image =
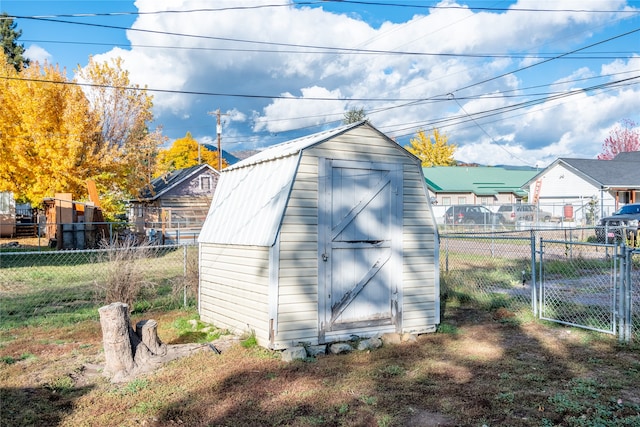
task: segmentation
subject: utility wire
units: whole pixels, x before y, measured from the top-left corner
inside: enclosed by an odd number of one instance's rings
[[[132,16],[196,13],[252,10],[274,8],[289,8],[293,7],[325,5],[329,3],[340,4],[350,4],[364,6],[373,6],[395,8],[407,8],[421,10],[463,10],[497,12],[576,13],[636,14],[640,13],[638,10],[590,9],[573,9],[559,8],[555,9],[545,8],[501,7],[486,7],[466,5],[445,5],[435,2],[428,4],[421,3],[417,4],[392,2],[394,3],[348,0],[322,0],[318,1],[295,1],[291,3],[269,4],[246,6],[236,6],[216,8],[202,8],[181,10],[177,9],[150,11],[101,12],[85,13],[61,14],[33,15],[32,18],[55,18],[62,17],[66,18],[89,17]]]
[[[433,56],[488,59],[493,58],[519,59],[536,58],[555,58],[585,60],[617,59],[624,55],[629,59],[640,59],[632,56],[636,53],[632,51],[614,51],[592,52],[588,53],[576,52],[576,56],[567,56],[563,54],[551,52],[544,52],[532,54],[522,53],[479,53],[475,54],[459,53],[448,53],[405,51],[395,51],[360,49],[353,49],[347,54],[354,55],[380,55]],[[158,45],[89,42],[53,40],[21,39],[21,42],[44,44],[57,44],[88,45],[95,46],[147,48],[156,49],[179,50],[210,51],[247,52],[264,53],[311,54],[341,54],[333,50],[311,50],[307,51],[301,50],[263,49],[210,47]]]
[[[599,10],[577,9],[545,9],[513,7],[504,8],[494,7],[482,7],[466,5],[462,6],[434,4],[435,5],[415,4],[407,4],[382,2],[347,0],[327,0],[327,2],[346,4],[350,4],[366,6],[376,6],[395,7],[421,9],[440,9],[444,10],[451,9],[473,10],[477,11],[516,12],[549,12],[553,13],[557,12],[572,13],[625,13],[636,14],[640,12],[632,10]]]
[[[15,16],[15,18],[51,22],[98,27],[155,34],[219,41],[248,44],[254,44],[262,46],[276,46],[280,47],[314,49],[315,51],[346,53],[373,53],[378,54],[438,56],[464,56],[459,54],[449,53],[428,53],[364,49],[301,44],[252,40],[224,37],[200,35],[145,29],[123,27],[103,24],[87,23],[45,18],[38,18],[26,16]],[[559,59],[603,43],[638,32],[640,28],[622,34],[567,53],[553,56],[547,60]],[[476,55],[470,54],[463,55],[473,57]],[[537,64],[534,64],[521,69],[529,68]]]
[[[406,55],[415,54],[426,54],[417,52],[398,52],[356,49],[351,49],[282,43],[275,43],[226,38],[202,36],[147,30],[133,29],[133,30],[168,35],[172,35],[228,41],[243,43],[252,43],[288,47],[315,49],[327,49],[332,52],[376,54],[402,54]],[[498,79],[517,72],[558,59],[569,59],[571,55],[577,54],[585,49],[640,31],[640,28],[570,52],[552,56],[545,60],[516,70],[457,89],[450,93],[457,92]],[[336,101],[336,98],[298,98],[278,96],[245,95],[223,94],[189,91],[177,91],[153,89],[146,89],[151,91],[173,93],[224,96],[236,96],[250,98],[291,99],[314,100],[325,100]],[[384,99],[362,98],[343,99],[347,101],[365,101],[369,102],[382,101],[409,101],[411,105],[415,103],[430,101],[439,101],[437,97],[421,99],[385,98]],[[128,28],[54,20],[44,19],[48,21],[122,29],[132,30]],[[486,54],[474,55],[439,54],[430,55],[447,56],[487,57]],[[391,6],[391,4],[368,2],[344,2],[347,3],[377,5],[386,5]],[[514,10],[512,9],[484,8],[473,8],[485,10]],[[462,99],[471,99],[474,97],[462,97],[456,96],[455,100]],[[541,12],[537,8],[529,11]],[[100,87],[109,87],[104,85],[94,85]],[[556,12],[559,10],[547,10],[551,12]],[[567,11],[582,12],[574,10],[565,10]],[[398,108],[403,105],[391,107]],[[22,17],[29,20],[29,17]],[[512,54],[513,58],[518,57]],[[535,56],[540,57],[540,53]],[[443,98],[444,94],[439,96]]]

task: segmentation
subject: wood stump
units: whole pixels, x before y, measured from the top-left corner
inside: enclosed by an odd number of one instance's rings
[[[103,344],[106,362],[103,375],[110,377],[112,382],[128,381],[139,374],[152,371],[169,361],[192,353],[197,350],[212,350],[207,344],[191,344],[168,346],[161,341],[157,334],[157,323],[154,319],[138,321],[135,331],[131,328],[128,304],[118,302],[99,308],[100,319],[103,336]]]

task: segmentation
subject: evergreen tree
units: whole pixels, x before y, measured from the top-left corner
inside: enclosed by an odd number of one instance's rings
[[[343,123],[343,124],[347,124],[359,122],[359,121],[367,119],[366,115],[364,111],[364,107],[359,109],[353,108],[348,111],[344,114]]]
[[[30,63],[29,59],[23,56],[25,50],[23,45],[18,43],[17,40],[22,34],[22,30],[16,30],[17,24],[11,19],[5,11],[0,16],[0,43],[2,46],[8,63],[12,65],[18,72],[27,67]]]

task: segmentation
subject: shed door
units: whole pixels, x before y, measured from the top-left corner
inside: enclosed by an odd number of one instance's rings
[[[342,161],[325,159],[320,162],[320,170],[324,179],[320,179],[319,222],[319,274],[320,342],[324,341],[326,336],[355,335],[364,330],[395,330],[398,322],[398,283],[401,273],[397,271],[401,230],[401,209],[402,192],[401,165],[353,161]]]

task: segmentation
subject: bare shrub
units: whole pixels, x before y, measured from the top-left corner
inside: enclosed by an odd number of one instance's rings
[[[186,252],[184,275],[182,279],[173,283],[173,295],[176,296],[182,294],[188,299],[191,298],[197,298],[199,282],[199,262],[198,258],[197,247],[188,248]]]
[[[106,303],[121,302],[127,304],[132,311],[135,301],[142,295],[148,291],[153,290],[155,284],[144,280],[144,268],[143,261],[152,255],[148,247],[136,246],[136,242],[130,239],[111,242],[103,240],[100,245],[101,252],[99,256],[101,261],[105,264],[105,272],[103,280],[95,282],[97,294]]]

